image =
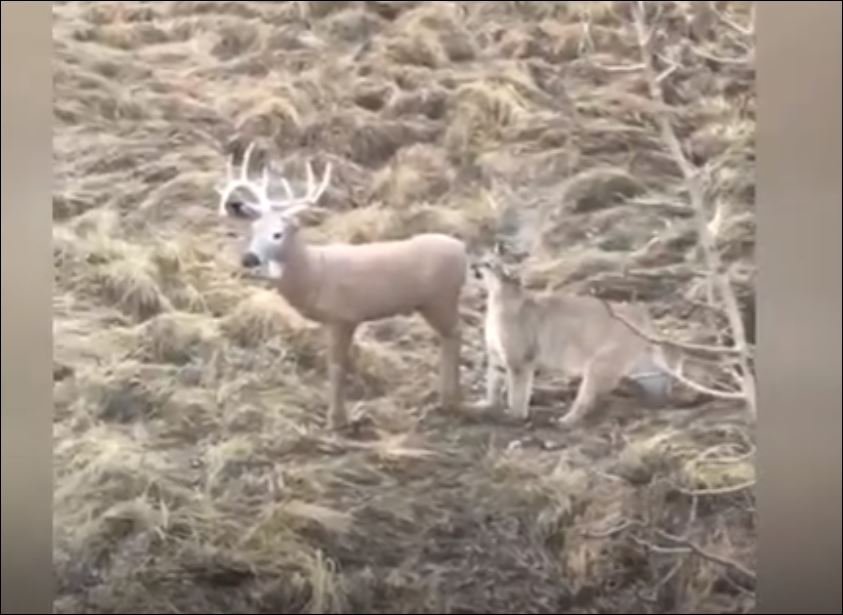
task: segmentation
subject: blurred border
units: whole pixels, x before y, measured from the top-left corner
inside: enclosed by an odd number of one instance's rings
[[[758,360],[759,383],[758,502],[759,532],[758,613],[841,613],[841,2],[756,2],[758,110],[757,167]]]
[[[758,613],[839,613],[841,609],[841,231],[841,3],[804,2],[757,2],[759,116],[757,148],[759,385],[759,519],[761,532]],[[51,612],[53,591],[51,554],[52,484],[51,457],[51,310],[52,268],[50,244],[52,140],[51,3],[2,2],[2,300],[2,593],[2,613]]]
[[[2,191],[2,329],[2,425],[0,431],[2,458],[2,613],[49,613],[53,611],[52,552],[52,370],[51,297],[52,293],[51,214],[52,171],[52,100],[51,41],[52,2],[2,2],[2,180],[0,184]]]

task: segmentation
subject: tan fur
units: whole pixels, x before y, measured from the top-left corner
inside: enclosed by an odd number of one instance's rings
[[[288,184],[284,183],[288,198],[284,201],[271,201],[267,194],[268,179],[259,184],[249,182],[244,171],[237,180],[229,171],[229,183],[222,193],[221,214],[252,219],[252,233],[243,266],[267,266],[275,278],[278,291],[304,317],[325,325],[328,336],[328,367],[330,386],[329,418],[334,427],[340,428],[348,423],[344,397],[346,375],[349,369],[349,351],[356,331],[362,323],[402,314],[419,313],[439,336],[441,352],[439,382],[440,402],[447,407],[455,407],[460,401],[460,337],[459,304],[467,272],[467,251],[462,241],[443,234],[427,233],[401,240],[354,244],[309,245],[300,234],[296,213],[313,205],[328,183],[323,180],[321,189],[313,190],[312,173],[308,164],[309,193],[305,198],[294,198]],[[233,185],[251,191],[255,196],[255,202],[232,201]],[[248,148],[243,169],[248,163]]]
[[[487,290],[485,329],[487,364],[485,406],[496,407],[500,406],[501,370],[506,372],[508,410],[521,419],[528,418],[535,374],[539,369],[582,378],[578,393],[569,412],[559,422],[569,427],[582,420],[592,409],[600,398],[611,391],[625,378],[636,380],[653,397],[659,397],[662,404],[668,375],[661,367],[665,358],[663,352],[613,316],[600,299],[569,294],[562,291],[534,292],[528,290],[498,262],[486,262],[480,268]],[[612,304],[612,309],[645,332],[653,328],[648,315],[643,307]]]

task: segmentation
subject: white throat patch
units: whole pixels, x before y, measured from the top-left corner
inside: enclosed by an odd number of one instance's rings
[[[269,261],[266,266],[266,270],[267,276],[271,279],[280,279],[283,274],[283,265],[275,261]]]

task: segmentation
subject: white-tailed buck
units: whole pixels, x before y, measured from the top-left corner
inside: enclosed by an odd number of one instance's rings
[[[485,407],[499,408],[501,400],[501,370],[506,372],[508,410],[518,418],[528,419],[535,374],[538,369],[582,378],[579,389],[571,408],[558,422],[563,426],[572,426],[586,416],[600,398],[614,389],[625,378],[638,384],[650,405],[663,405],[671,390],[671,372],[664,368],[666,355],[662,349],[646,339],[614,315],[618,315],[641,331],[652,333],[649,316],[643,306],[610,305],[597,298],[554,291],[537,292],[526,289],[519,277],[499,256],[500,249],[496,247],[498,254],[480,259],[472,266],[476,276],[485,282],[486,295],[485,338],[487,363]]]
[[[310,162],[307,163],[307,190],[297,197],[286,178],[279,179],[286,196],[281,200],[269,196],[269,173],[266,164],[258,182],[249,179],[249,159],[254,147],[250,144],[245,150],[239,172],[234,172],[234,157],[229,158],[227,183],[220,193],[220,215],[252,221],[248,246],[241,257],[244,268],[266,267],[285,300],[304,317],[324,325],[329,337],[328,367],[330,386],[329,421],[335,429],[348,425],[344,396],[346,378],[350,362],[349,352],[355,332],[362,323],[399,315],[420,314],[438,335],[440,344],[439,393],[442,406],[454,407],[460,403],[460,366],[461,334],[458,308],[467,275],[467,249],[462,241],[446,235],[434,233],[419,234],[406,239],[358,244],[337,243],[324,245],[308,244],[300,231],[299,213],[314,208],[330,182],[331,168],[329,163],[320,182],[316,183]]]

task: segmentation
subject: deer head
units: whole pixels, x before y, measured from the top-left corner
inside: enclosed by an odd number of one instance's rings
[[[255,146],[251,142],[245,150],[239,170],[235,172],[233,155],[228,159],[226,184],[218,190],[220,195],[219,214],[223,216],[252,222],[248,247],[242,255],[241,263],[245,268],[267,267],[279,274],[290,252],[299,226],[298,215],[304,211],[316,207],[319,200],[329,185],[332,169],[331,164],[327,164],[321,180],[317,185],[310,160],[306,165],[307,187],[303,195],[297,196],[285,177],[278,178],[286,196],[280,199],[270,197],[269,192],[270,179],[268,165],[264,166],[259,181],[249,178],[249,163]]]

